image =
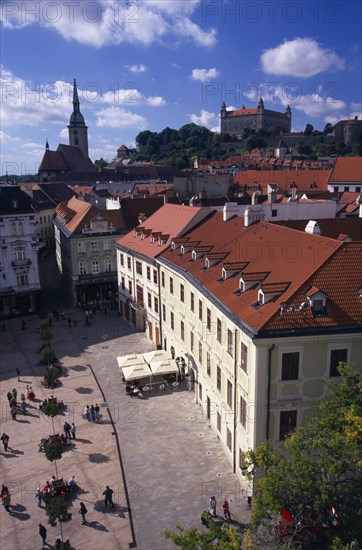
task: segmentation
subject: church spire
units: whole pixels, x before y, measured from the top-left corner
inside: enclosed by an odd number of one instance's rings
[[[46,138],[46,151],[50,150],[49,149],[49,145],[48,138]]]
[[[80,110],[80,106],[78,94],[76,80],[74,77],[73,90],[73,110]]]
[[[88,142],[87,127],[83,116],[80,110],[80,104],[77,87],[76,79],[74,77],[73,86],[73,111],[71,115],[68,127],[69,137],[69,144],[72,146],[78,147],[82,152],[85,157],[88,157]]]

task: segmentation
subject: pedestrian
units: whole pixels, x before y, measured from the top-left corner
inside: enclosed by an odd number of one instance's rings
[[[75,318],[73,321],[74,328],[77,328],[77,321]]]
[[[9,402],[10,405],[11,400],[12,402],[13,396],[12,392],[9,391],[7,394],[7,398]]]
[[[19,382],[21,381],[20,378],[21,372],[20,368],[16,368],[16,370],[17,378]]]
[[[99,422],[100,420],[100,408],[98,404],[96,403],[94,408],[95,414],[95,418],[96,422]]]
[[[16,405],[12,405],[11,410],[10,408],[10,413],[13,421],[14,419],[16,422],[17,409]]]
[[[2,484],[2,486],[0,495],[1,499],[4,495],[9,494],[9,492],[8,487],[4,484]]]
[[[13,388],[12,393],[13,398],[16,400],[17,398],[17,392],[16,388]]]
[[[79,513],[81,514],[82,518],[82,523],[83,525],[86,524],[86,518],[87,510],[83,502],[81,502],[80,505]]]
[[[47,533],[47,532],[46,528],[41,524],[39,524],[39,534],[42,540],[42,547],[43,549],[46,543]]]
[[[115,509],[115,506],[113,502],[113,490],[108,486],[106,486],[106,490],[103,493],[103,494],[105,498],[105,507],[107,510],[109,504],[110,508]]]
[[[21,330],[24,331],[26,327],[26,325],[24,319],[22,319],[21,324]]]
[[[25,401],[22,401],[20,405],[21,410],[22,414],[22,415],[26,415],[26,411],[27,405]]]
[[[76,427],[74,423],[72,423],[70,430],[70,432],[72,436],[73,439],[76,439]]]
[[[9,440],[9,437],[4,431],[0,439],[2,442],[4,447],[4,451],[7,452]]]
[[[42,506],[42,494],[40,488],[38,488],[36,492],[35,498],[37,503],[37,505],[40,509]]]
[[[65,434],[68,439],[71,439],[71,434],[70,430],[71,428],[70,424],[66,421],[65,421],[63,426],[63,430]]]
[[[11,513],[10,511],[10,507],[11,499],[10,494],[9,492],[5,494],[1,497],[2,499],[2,503],[4,507],[7,512]]]
[[[212,496],[209,501],[209,509],[213,517],[216,517],[217,502],[215,496]]]
[[[85,417],[89,422],[91,419],[91,415],[89,407],[89,405],[86,405],[84,412]]]
[[[31,401],[33,401],[35,397],[35,394],[31,386],[28,389],[28,399]]]
[[[94,421],[95,421],[95,410],[93,404],[92,404],[90,408],[91,420]]]
[[[26,398],[24,394],[25,393],[21,393],[20,397],[20,401],[23,402],[27,399]]]

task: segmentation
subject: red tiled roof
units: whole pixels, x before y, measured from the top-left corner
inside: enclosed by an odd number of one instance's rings
[[[205,245],[209,244],[213,245],[213,252],[230,250],[227,260],[231,262],[248,261],[248,272],[242,272],[242,279],[257,283],[263,281],[263,285],[272,284],[271,288],[278,288],[282,294],[260,307],[255,307],[258,301],[258,293],[255,285],[244,292],[240,293],[239,278],[235,276],[221,281],[222,267],[218,264],[204,270],[206,260],[200,259],[190,263],[191,252],[180,255],[179,248],[173,251],[169,248],[160,256],[177,265],[194,277],[199,283],[229,310],[238,316],[249,326],[258,331],[269,327],[269,320],[279,315],[281,302],[295,301],[294,297],[308,280],[308,289],[314,275],[339,248],[347,245],[341,242],[314,235],[299,232],[272,224],[261,222],[244,228],[244,218],[234,217],[224,223],[221,212],[212,213],[203,223],[187,234],[191,240],[196,240]],[[337,275],[335,275],[335,287],[340,288]],[[290,283],[285,283],[286,273]],[[285,329],[291,325],[286,320]],[[347,272],[345,268],[339,272]],[[318,285],[323,292],[323,287]]]
[[[336,183],[358,183],[362,184],[362,157],[338,157],[329,180],[331,184]]]
[[[316,220],[321,230],[321,236],[334,239],[338,239],[339,235],[342,233],[349,236],[354,241],[362,240],[362,218],[357,218],[346,217],[348,218],[318,219]],[[309,220],[292,220],[288,221],[270,222],[272,223],[281,226],[287,227],[304,232],[307,224]]]
[[[149,258],[154,258],[169,246],[172,237],[176,237],[191,228],[191,226],[204,217],[209,211],[207,209],[169,204],[165,204],[144,222],[142,226],[144,234],[147,230],[150,232],[161,232],[161,237],[164,242],[160,245],[158,241],[153,242],[149,237],[142,238],[141,234],[135,236],[134,231],[120,238],[117,242],[120,246],[131,249]]]
[[[270,183],[278,183],[280,191],[286,192],[290,193],[290,185],[295,182],[299,194],[301,190],[307,190],[312,183],[316,184],[316,189],[320,191],[328,191],[328,181],[330,174],[330,170],[247,170],[241,171],[234,175],[234,181],[241,187],[254,187],[260,184],[264,192]]]
[[[69,171],[69,167],[66,162],[61,152],[56,151],[46,150],[43,156],[41,163],[39,167],[39,171]]]
[[[61,203],[56,209],[56,214],[63,219],[70,217],[72,218],[65,224],[66,229],[71,233],[81,232],[98,214],[101,214],[103,218],[113,225],[116,230],[123,229],[125,228],[123,217],[121,210],[100,210],[88,203],[74,197],[66,203]]]
[[[227,116],[234,116],[251,115],[255,115],[258,111],[258,109],[256,108],[242,108],[240,109],[231,111],[227,111]]]

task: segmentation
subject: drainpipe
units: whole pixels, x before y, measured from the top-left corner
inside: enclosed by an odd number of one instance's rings
[[[270,397],[271,375],[271,365],[272,351],[274,350],[275,346],[273,343],[272,345],[268,350],[268,370],[267,391],[267,406],[266,427],[266,440],[270,439],[269,438],[269,430],[270,408]]]
[[[234,390],[233,394],[234,408],[233,414],[234,413],[233,439],[233,473],[236,473],[236,442],[237,420],[237,404],[236,400],[237,396],[237,374],[238,370],[237,359],[237,329],[235,329],[234,338]]]

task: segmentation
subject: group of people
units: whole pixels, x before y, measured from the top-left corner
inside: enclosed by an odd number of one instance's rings
[[[35,495],[35,499],[39,508],[42,508],[42,503],[46,504],[51,497],[57,496],[61,496],[65,497],[70,494],[74,494],[77,488],[77,485],[75,481],[75,476],[71,476],[67,482],[62,479],[64,478],[58,479],[53,475],[50,481],[47,480],[42,488],[38,487]]]
[[[85,406],[84,411],[84,419],[85,417],[88,421],[99,422],[100,420],[100,408],[97,402],[94,406],[93,403],[91,406],[87,405]]]
[[[139,382],[137,381],[132,382],[134,383],[127,383],[126,386],[126,395],[130,396],[131,397],[138,397],[142,398],[144,396],[143,395],[139,387]]]
[[[106,510],[109,509],[115,510],[115,505],[113,501],[113,497],[114,491],[107,485],[105,490],[103,493],[104,498],[104,502]],[[79,513],[82,517],[82,523],[83,525],[87,524],[86,515],[88,512],[86,507],[84,503],[80,501],[80,506]]]
[[[203,512],[201,516],[201,521],[203,525],[208,526],[208,518],[217,518],[217,501],[215,496],[211,496],[209,500],[209,506],[207,512]],[[226,498],[222,502],[221,508],[224,520],[226,521],[230,521],[231,516],[229,508],[229,504]]]
[[[20,402],[18,407],[18,400],[17,402],[18,393],[16,388],[14,388],[10,391],[8,391],[7,396],[8,401],[10,409],[10,412],[12,420],[16,420],[16,417],[19,411],[25,416],[27,409],[26,399],[33,401],[35,397],[35,394],[31,386],[27,385],[25,394],[23,393],[20,394]],[[19,371],[18,376],[19,381],[20,375],[20,369],[15,369]]]

